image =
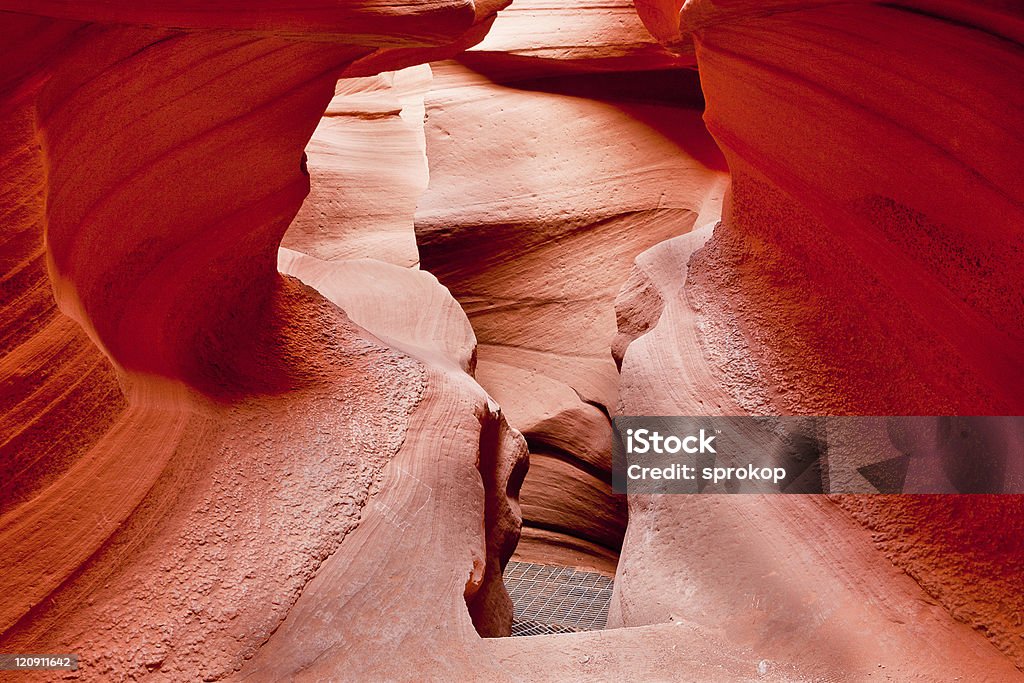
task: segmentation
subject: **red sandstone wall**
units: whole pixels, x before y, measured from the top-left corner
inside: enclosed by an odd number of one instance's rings
[[[0,651],[76,651],[84,679],[623,679],[770,680],[894,678],[1012,681],[1023,662],[1020,506],[1013,497],[694,498],[628,501],[630,522],[608,486],[609,413],[735,412],[1008,414],[1020,411],[1024,328],[1020,130],[1023,18],[1013,2],[666,2],[574,8],[522,1],[503,13],[483,43],[500,3],[224,4],[0,2],[0,292],[0,546]],[[531,557],[612,569],[622,542],[611,625],[632,628],[566,637],[480,640],[507,632],[512,612],[499,576],[526,519]],[[333,208],[330,187],[375,166],[366,158],[326,168],[331,148],[372,153],[375,136],[395,138],[394,167]],[[431,85],[410,88],[376,74],[433,60]],[[375,261],[317,260],[359,255],[411,265],[417,253],[436,276]],[[316,130],[338,132],[335,148],[306,147]],[[321,122],[323,112],[360,119],[354,126]],[[282,241],[313,256],[277,250]]]

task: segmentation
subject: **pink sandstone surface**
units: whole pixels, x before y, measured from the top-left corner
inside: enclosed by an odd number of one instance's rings
[[[2,219],[0,356],[0,652],[78,652],[81,680],[385,680],[1006,681],[1024,678],[1024,532],[1018,496],[614,496],[609,485],[613,414],[1020,414],[1024,350],[1021,132],[1024,19],[1013,2],[674,1],[577,7],[555,2],[278,3],[0,1],[0,215]],[[514,551],[524,558],[616,574],[608,631],[506,639],[513,610],[500,573]]]

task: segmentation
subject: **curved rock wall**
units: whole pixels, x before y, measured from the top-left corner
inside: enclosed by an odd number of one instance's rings
[[[1021,340],[1020,89],[1022,18],[1012,3],[663,2],[576,7],[524,0],[495,19],[500,3],[217,3],[0,3],[0,217],[0,341],[0,597],[0,652],[77,652],[82,680],[525,680],[867,680],[1013,680],[1021,677],[1021,507],[1013,497],[632,497],[627,505],[609,492],[610,414],[1020,412]],[[617,571],[609,631],[521,639],[487,638],[508,633],[513,610],[499,576],[525,525],[524,557]]]
[[[615,331],[613,299],[635,254],[663,239],[689,231],[703,211],[705,221],[718,216],[725,182],[724,163],[700,121],[700,87],[693,72],[677,69],[690,61],[655,45],[630,8],[619,4],[581,9],[525,1],[499,17],[486,40],[454,61],[434,65],[435,82],[426,99],[426,129],[430,182],[415,214],[422,264],[448,286],[467,312],[480,342],[476,377],[530,443],[531,467],[522,492],[525,531],[520,556],[612,571],[626,523],[623,500],[610,492],[612,428],[607,414],[617,401],[618,374],[610,350]]]
[[[240,14],[173,14],[188,30],[56,20],[5,13],[4,116],[12,134],[4,138],[5,296],[4,424],[1,461],[13,475],[4,495],[0,531],[5,547],[0,650],[82,652],[85,678],[219,679],[243,667],[279,628],[314,575],[325,571],[344,540],[370,519],[403,526],[392,497],[417,488],[417,465],[392,465],[400,453],[432,448],[426,429],[412,437],[407,427],[453,409],[466,439],[451,444],[462,503],[448,556],[432,579],[456,582],[463,621],[483,633],[507,633],[512,611],[499,574],[519,535],[517,495],[524,462],[521,440],[461,366],[470,350],[430,371],[447,346],[419,334],[428,351],[404,352],[352,322],[341,309],[295,279],[278,276],[278,244],[309,188],[302,152],[341,75],[397,67],[459,48],[429,45],[469,39],[489,18],[466,4],[424,7],[417,33],[402,33],[409,13],[378,16],[375,33],[355,35],[347,16],[305,17],[327,33],[295,39],[303,17],[262,15],[256,27]],[[160,9],[96,8],[37,7],[36,11],[147,24],[169,21]],[[423,308],[427,315],[460,315],[441,330],[466,344],[473,340],[460,310],[451,305]],[[427,289],[438,302],[452,302],[442,288]]]
[[[817,7],[815,3],[695,3],[658,5],[661,18],[674,17],[678,39],[666,32],[666,43],[693,43],[707,103],[704,121],[726,156],[733,177],[721,224],[694,241],[665,243],[643,255],[619,300],[622,342],[637,338],[624,352],[620,409],[628,414],[1012,414],[1019,413],[1024,334],[1019,288],[1024,279],[1020,170],[1021,135],[1014,124],[1024,102],[1016,76],[1024,64],[1019,42],[1020,16],[1004,5],[919,4],[909,7],[850,4]],[[1022,534],[1016,497],[843,497],[832,501],[870,531],[875,545],[961,620],[980,630],[1020,665],[1024,654],[1020,637]],[[717,562],[706,555],[712,544],[696,540],[737,516],[761,535],[776,527],[762,516],[783,508],[780,527],[802,518],[809,528],[825,528],[835,516],[815,500],[758,503],[757,510],[731,499],[713,502],[690,537],[666,537],[661,552],[697,553],[701,571]],[[644,555],[663,542],[626,537],[632,560],[618,572],[623,623],[644,623],[665,604],[650,576],[630,581]],[[673,525],[698,514],[652,502],[631,501],[631,530]],[[816,582],[806,570],[778,568],[792,559],[784,554],[760,563],[735,590],[762,591],[765,569],[794,576],[790,590]],[[675,368],[685,380],[666,382]],[[740,551],[724,549],[722,563]]]
[[[424,131],[424,95],[431,88],[432,76],[430,66],[422,64],[400,70],[359,78],[339,79],[333,98],[306,148],[311,191],[287,231],[282,245],[325,260],[373,258],[409,267],[419,262],[413,222],[415,206],[429,183]]]

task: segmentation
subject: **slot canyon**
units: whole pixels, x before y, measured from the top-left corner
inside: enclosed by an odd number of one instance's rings
[[[613,419],[622,416],[1022,416],[1024,411],[1024,9],[1019,0],[609,0],[591,5],[558,0],[249,0],[0,0],[0,654],[77,654],[75,671],[0,671],[0,680],[167,681],[1024,681],[1024,496],[1006,493],[624,495],[613,490]],[[598,626],[510,637],[523,618],[510,568],[562,568],[606,595]],[[1024,433],[991,444],[1024,481]]]

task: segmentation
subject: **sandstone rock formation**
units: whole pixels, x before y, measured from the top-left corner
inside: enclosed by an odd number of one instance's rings
[[[736,3],[692,4],[678,14],[683,37],[694,44],[707,104],[704,120],[728,159],[732,182],[721,225],[659,246],[642,255],[619,299],[620,348],[629,344],[623,361],[620,410],[627,414],[1017,414],[1021,408],[1019,385],[1024,346],[1019,290],[1024,277],[1019,156],[1004,153],[1021,145],[1020,134],[1007,124],[1020,111],[1022,90],[1011,82],[1021,65],[1020,16],[999,15],[998,3],[972,8],[921,3],[913,7],[800,7],[791,2],[781,13]],[[1022,606],[1019,568],[1024,552],[1016,497],[849,497],[832,501],[869,529],[880,549],[960,619],[978,628],[1020,666],[1024,654],[1016,617]],[[825,529],[834,515],[817,500],[749,503],[731,500],[712,503],[720,520],[688,528],[693,536],[625,541],[630,562],[652,567],[646,553],[699,553],[686,567],[715,566],[699,539],[720,523],[763,537],[766,528],[783,530],[795,521]],[[650,604],[659,580],[619,568],[622,623],[642,623],[662,610]],[[633,500],[630,507],[630,529],[671,528],[696,516],[685,507]],[[815,581],[802,570],[783,567],[791,557],[761,557],[742,586],[763,586],[765,569],[794,577],[794,585]],[[763,517],[776,507],[780,516],[774,524]],[[853,559],[834,559],[847,572]],[[664,17],[679,8],[659,5]]]
[[[1014,497],[614,497],[609,486],[611,414],[1009,414],[1019,412],[1022,346],[1021,132],[1024,18],[1011,2],[639,1],[580,7],[534,0],[335,3],[0,0],[0,292],[0,652],[76,652],[82,667],[69,678],[88,680],[1017,680],[1024,665],[1021,503]],[[617,573],[609,631],[504,639],[513,613],[500,573],[516,546],[523,557]]]
[[[171,9],[33,7],[32,11],[68,19],[4,13],[5,79],[4,205],[10,242],[5,250],[5,376],[3,462],[8,474],[0,534],[8,548],[3,574],[2,650],[81,651],[88,679],[124,678],[155,672],[168,679],[220,678],[240,668],[278,628],[308,582],[367,515],[364,505],[383,486],[399,495],[416,475],[393,485],[396,454],[430,446],[430,438],[408,438],[407,425],[433,411],[464,405],[457,418],[439,423],[450,437],[464,422],[468,439],[451,441],[465,483],[462,559],[445,565],[463,584],[460,594],[482,633],[507,631],[511,612],[499,573],[519,531],[515,501],[521,446],[471,380],[443,392],[425,363],[378,340],[310,288],[277,274],[277,245],[308,190],[302,152],[342,73],[357,76],[446,54],[445,44],[473,38],[495,10],[455,3],[397,12],[388,6],[317,14]],[[392,517],[378,496],[376,519]],[[452,400],[433,402],[434,388]],[[445,320],[443,306],[426,311]]]
[[[724,167],[700,120],[700,95],[694,80],[659,71],[636,72],[638,57],[615,64],[615,48],[602,55],[529,58],[539,63],[524,68],[521,55],[502,56],[482,51],[489,44],[508,45],[512,38],[501,19],[479,51],[466,55],[465,62],[434,65],[435,83],[427,97],[427,142],[431,181],[415,215],[422,263],[450,288],[468,314],[480,343],[476,377],[530,443],[531,466],[522,494],[525,526],[521,556],[549,556],[561,547],[568,551],[563,561],[607,570],[619,547],[626,520],[621,500],[610,495],[611,428],[607,412],[616,405],[618,373],[608,348],[615,333],[613,300],[634,256],[648,246],[689,230],[702,212],[716,217],[725,185]],[[611,63],[625,73],[599,74],[594,62]],[[654,94],[638,102],[637,79]],[[682,84],[691,90],[659,96]],[[568,63],[578,72],[564,75]]]
[[[370,257],[408,267],[419,262],[412,219],[417,201],[427,188],[428,176],[425,147],[423,98],[432,81],[430,66],[422,64],[368,77],[339,79],[333,98],[306,148],[311,191],[289,228],[282,244],[316,257],[330,260]]]
[[[313,189],[283,244],[326,258],[369,256],[405,265],[416,261],[412,240],[419,241],[427,267],[457,294],[482,342],[478,378],[531,443],[533,467],[523,490],[526,533],[520,555],[554,557],[612,572],[626,521],[622,502],[609,494],[611,431],[606,413],[616,400],[617,373],[608,354],[608,341],[615,333],[611,301],[637,251],[689,229],[698,213],[718,217],[725,165],[700,122],[701,97],[694,73],[677,69],[694,61],[664,48],[650,36],[629,2],[581,9],[526,1],[504,10],[484,40],[453,62],[434,64],[435,79],[426,96],[426,156],[422,149],[422,115],[416,128],[422,72],[395,74],[384,88],[380,78],[342,82],[308,149]],[[381,178],[381,158],[364,156],[384,138],[399,154],[382,169],[396,178]],[[402,230],[407,201],[420,199],[416,219],[418,235]],[[618,180],[626,168],[637,168],[637,183],[627,187]],[[430,189],[418,166],[430,159]],[[401,197],[382,202],[372,188]],[[369,173],[352,165],[361,161],[375,165]],[[568,117],[580,121],[574,129],[562,125]],[[488,120],[488,137],[479,128]]]
[[[957,676],[955,661],[971,661],[977,677],[1017,676],[1002,669],[989,644],[963,624],[954,622],[945,609],[899,569],[881,560],[870,535],[828,497],[809,495],[708,495],[696,496],[630,496],[630,524],[622,550],[609,622],[620,627],[670,621],[700,632],[710,630],[721,634],[730,647],[750,648],[772,663],[801,661],[801,674],[816,678],[842,674],[856,681],[880,672],[896,681],[919,676],[933,681]],[[768,409],[755,367],[733,364],[720,347],[710,350],[708,329],[723,330],[732,345],[744,341],[736,327],[710,328],[705,321],[711,305],[692,296],[692,266],[713,235],[711,224],[689,234],[660,244],[640,256],[629,284],[617,301],[621,317],[632,322],[624,328],[620,414],[761,414]],[[966,585],[972,578],[941,569],[942,564],[964,561],[964,556],[946,545],[945,552],[911,551],[925,571]],[[889,506],[890,497],[869,496],[866,524],[897,524],[904,505]],[[975,607],[988,603],[1015,600],[1011,585],[1004,580],[990,583],[984,599],[968,601]],[[1004,546],[989,557],[1001,563],[1015,562],[1016,550]],[[1005,623],[1005,608],[989,612],[986,630]],[[987,546],[985,535],[975,533],[967,545]],[[918,533],[903,528],[898,537],[904,542]],[[736,379],[733,386],[723,381],[728,369]],[[928,506],[939,501],[904,496]]]

